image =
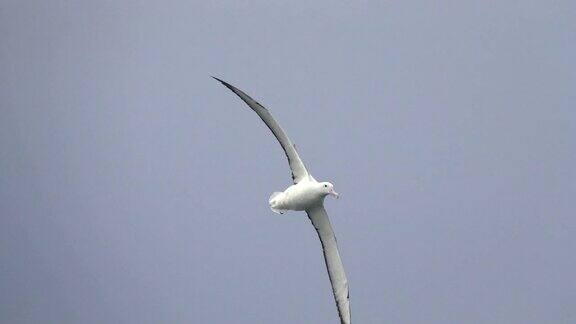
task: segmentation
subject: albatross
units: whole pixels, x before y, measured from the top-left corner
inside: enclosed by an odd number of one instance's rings
[[[324,206],[324,198],[329,195],[339,198],[339,194],[334,189],[334,185],[329,182],[319,182],[308,172],[297,151],[295,146],[281,127],[265,107],[237,88],[219,78],[213,77],[242,99],[262,120],[271,131],[282,147],[288,160],[292,175],[293,184],[282,192],[275,192],[270,196],[269,205],[273,212],[282,214],[288,211],[305,211],[318,234],[323,250],[325,262],[341,324],[350,324],[351,320],[349,298],[348,282],[339,253],[336,239]]]

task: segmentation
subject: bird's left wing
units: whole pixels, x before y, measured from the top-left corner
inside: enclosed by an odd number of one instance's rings
[[[332,229],[328,216],[323,206],[321,204],[306,211],[319,236],[322,246],[326,265],[333,292],[341,322],[341,324],[350,324],[351,318],[350,312],[348,282],[337,246],[337,241]]]
[[[220,79],[213,77],[215,79],[220,82],[237,95],[253,110],[254,110],[272,132],[282,147],[287,157],[292,174],[293,181],[295,184],[309,175],[307,170],[299,156],[294,145],[284,131],[266,108],[239,89]]]

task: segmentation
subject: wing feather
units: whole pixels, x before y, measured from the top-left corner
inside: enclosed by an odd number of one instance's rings
[[[281,127],[267,109],[242,91],[222,80],[215,77],[212,77],[220,82],[237,95],[253,110],[254,110],[272,132],[282,147],[287,157],[292,174],[293,181],[295,184],[304,178],[308,176],[308,172],[298,154],[294,145]]]
[[[308,216],[316,230],[320,239],[322,246],[326,265],[334,296],[336,302],[341,324],[350,324],[351,319],[349,297],[348,281],[345,272],[339,253],[337,245],[337,241],[333,231],[327,214],[322,204],[307,211]]]

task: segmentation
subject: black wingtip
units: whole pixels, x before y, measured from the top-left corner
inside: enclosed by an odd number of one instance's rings
[[[212,76],[210,76],[214,79],[218,81],[224,85],[225,86],[229,88],[233,87],[228,83],[216,77]]]

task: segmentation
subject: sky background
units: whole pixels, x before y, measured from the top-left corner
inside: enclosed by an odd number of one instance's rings
[[[281,148],[257,116],[209,75],[218,76],[243,89],[270,109],[298,147],[303,159],[316,179],[333,181],[342,198],[326,202],[349,279],[353,322],[362,323],[576,323],[576,90],[576,1],[373,1],[300,3],[269,1],[231,2],[209,1],[1,1],[0,15],[0,323],[337,323],[337,315],[317,235],[304,213],[273,214],[266,205],[269,195],[290,185],[290,173]]]

